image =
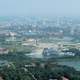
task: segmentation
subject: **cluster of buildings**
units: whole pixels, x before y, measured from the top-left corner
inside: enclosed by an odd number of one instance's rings
[[[72,52],[66,51],[68,52],[63,52],[56,50],[53,48],[44,48],[43,52],[42,53],[43,57],[46,58],[55,58],[64,57],[71,56],[75,56],[77,54]]]

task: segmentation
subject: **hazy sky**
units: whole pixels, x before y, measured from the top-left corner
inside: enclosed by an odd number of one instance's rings
[[[13,15],[11,16],[15,15],[13,16],[20,15],[80,15],[80,0],[0,0],[0,16],[5,15],[5,16],[8,15]]]

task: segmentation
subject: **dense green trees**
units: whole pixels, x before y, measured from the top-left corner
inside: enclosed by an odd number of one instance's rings
[[[22,67],[16,67],[15,69],[12,67],[6,68],[8,67],[2,67],[4,68],[0,69],[0,73],[2,76],[4,80],[36,80],[34,79],[39,80],[49,80],[51,77],[51,79],[55,79],[62,80],[61,77],[63,76],[69,78],[71,80],[80,80],[80,72],[79,72],[72,68],[64,66],[56,65],[53,66],[55,67],[50,67],[46,65],[48,67],[43,67],[45,68],[38,66],[40,67],[35,66],[37,67],[28,67],[27,70],[29,71],[25,71]],[[35,78],[35,79],[31,76],[33,75]]]
[[[0,58],[2,61],[3,59],[8,61],[11,62],[9,68],[8,66],[0,67],[0,74],[4,79],[5,80],[36,80],[34,79],[39,80],[44,80],[55,79],[62,80],[61,77],[64,76],[70,79],[71,80],[80,80],[80,72],[75,70],[75,69],[70,67],[58,65],[58,64],[54,62],[56,61],[49,60],[45,60],[35,59],[29,58],[24,55],[17,53],[19,54],[15,54],[1,55]],[[32,67],[28,66],[30,67],[25,67],[25,65],[33,65],[33,64],[36,66],[30,66]]]

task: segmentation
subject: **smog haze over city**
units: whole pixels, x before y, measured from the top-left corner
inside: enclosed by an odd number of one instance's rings
[[[46,16],[44,15],[49,16],[56,16],[54,15],[59,16],[80,16],[80,9],[79,11],[80,7],[80,1],[78,0],[5,0],[7,1],[3,0],[0,0],[0,15],[3,16],[20,16],[18,15],[22,16],[26,15],[24,16],[31,16],[29,15],[34,16],[38,15],[41,16]]]
[[[80,0],[0,0],[0,80],[80,80]]]

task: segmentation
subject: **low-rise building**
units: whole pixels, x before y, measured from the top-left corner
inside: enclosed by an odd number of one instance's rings
[[[9,52],[9,50],[5,48],[0,48],[0,54],[8,54]]]
[[[42,55],[45,57],[51,57],[49,58],[54,57],[56,57],[54,58],[58,57],[59,54],[58,51],[57,51],[52,48],[44,48]]]

